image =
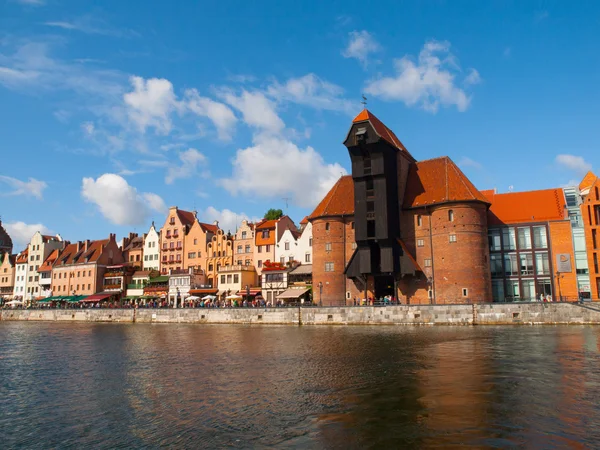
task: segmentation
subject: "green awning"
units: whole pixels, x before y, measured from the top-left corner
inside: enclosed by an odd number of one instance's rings
[[[59,296],[51,296],[53,297],[48,297],[43,299],[37,300],[37,303],[48,303],[54,301],[61,301],[63,297]]]
[[[67,297],[63,297],[63,301],[66,301],[72,303],[78,302],[87,296],[69,296]]]

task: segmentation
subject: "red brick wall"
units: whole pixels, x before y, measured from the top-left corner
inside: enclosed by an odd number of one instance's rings
[[[600,265],[600,223],[596,223],[596,218],[594,212],[594,207],[600,205],[600,196],[596,198],[596,189],[600,190],[600,180],[596,180],[590,189],[589,194],[585,196],[583,204],[581,206],[582,218],[584,223],[584,227],[590,280],[590,286],[592,299],[596,300],[600,300],[600,293],[598,287],[600,275],[595,269],[594,260],[594,253]],[[594,248],[592,236],[592,230],[596,230],[596,248]]]
[[[573,300],[578,298],[578,288],[576,272],[575,261],[571,224],[569,220],[563,221],[549,222],[549,228],[551,251],[550,257],[552,260],[553,275],[552,273],[554,298],[558,300],[560,293],[564,299],[569,299]],[[559,287],[559,281],[556,275],[557,268],[556,265],[556,254],[566,253],[571,256],[571,273],[561,273],[560,278],[560,290]]]

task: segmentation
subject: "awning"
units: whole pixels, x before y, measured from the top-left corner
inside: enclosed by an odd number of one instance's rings
[[[249,291],[249,295],[251,296],[255,296],[261,293],[262,289],[263,288],[250,288]],[[242,289],[237,292],[238,295],[244,296],[248,295],[246,289]]]
[[[61,301],[63,297],[59,296],[53,296],[51,297],[44,298],[36,301],[38,302],[36,303],[48,303],[54,301]]]
[[[62,297],[62,301],[66,301],[70,303],[74,303],[79,302],[85,298],[87,296],[83,295],[78,295],[80,296],[72,296]]]
[[[106,299],[110,297],[115,294],[109,293],[104,293],[100,294],[97,294],[91,295],[79,301],[86,302],[98,302]]]
[[[279,299],[293,299],[298,298],[308,291],[310,289],[308,288],[290,288],[285,291],[276,297]]]
[[[202,288],[198,289],[190,289],[189,293],[192,295],[201,295],[199,294],[208,295],[206,294],[214,295],[218,293],[217,289],[211,288]]]
[[[294,269],[290,272],[290,275],[311,275],[312,273],[312,264],[302,264],[304,265],[300,265]]]

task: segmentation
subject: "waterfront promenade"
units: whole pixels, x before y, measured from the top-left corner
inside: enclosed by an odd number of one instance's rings
[[[592,303],[585,304],[567,303],[546,303],[535,302],[531,303],[476,304],[466,305],[415,305],[328,307],[240,308],[122,309],[6,309],[0,311],[0,321],[101,322],[144,323],[246,324],[264,325],[520,325],[553,324],[600,324],[600,307]]]

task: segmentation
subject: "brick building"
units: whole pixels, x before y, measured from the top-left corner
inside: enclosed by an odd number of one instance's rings
[[[178,207],[174,206],[169,209],[169,213],[160,232],[161,252],[161,262],[160,269],[162,274],[167,274],[169,270],[181,270],[184,264],[185,246],[185,239],[190,229],[196,220],[194,213],[178,209]]]
[[[393,133],[369,111],[364,110],[354,120],[345,142],[352,160],[352,175],[341,178],[309,217],[313,227],[313,284],[316,298],[325,305],[349,303],[368,297],[379,298],[389,294],[404,303],[448,303],[481,302],[492,298],[487,245],[487,210],[490,203],[447,156],[418,163]]]
[[[579,188],[581,199],[581,212],[587,250],[589,272],[591,295],[592,299],[596,300],[600,299],[600,273],[599,269],[600,251],[600,181],[598,177],[591,172],[588,172],[580,184]]]

